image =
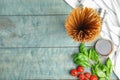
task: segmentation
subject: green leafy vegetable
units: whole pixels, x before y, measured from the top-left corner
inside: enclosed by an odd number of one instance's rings
[[[106,65],[103,65],[101,68],[102,71],[106,71],[106,67],[107,69]]]
[[[82,60],[79,60],[75,61],[75,63],[84,67],[90,67],[91,65],[86,61]]]
[[[112,71],[112,63],[109,57],[108,59],[107,59],[104,65],[101,61],[100,63],[99,56],[99,55],[94,48],[90,48],[89,50],[86,49],[84,44],[82,42],[80,46],[80,51],[77,53],[73,55],[73,60],[75,64],[80,65],[84,67],[91,67],[91,71],[93,75],[95,75],[99,77],[99,80],[108,80],[110,75]]]
[[[106,75],[109,76],[110,75],[112,71],[112,66],[113,68],[112,63],[110,59],[109,57],[106,62]]]
[[[86,48],[85,47],[84,43],[81,43],[80,48],[80,53],[82,53],[87,56],[88,56],[88,52]]]
[[[109,80],[106,78],[101,77],[101,78],[98,79],[100,80]]]
[[[97,75],[100,78],[100,80],[102,80],[103,79],[104,80],[104,79],[107,79],[108,80],[109,77],[112,71],[112,63],[111,60],[108,58],[105,64],[102,64],[101,62],[99,62],[97,64],[95,64],[92,66],[92,69],[91,68],[93,74]],[[103,78],[105,78],[103,79]],[[95,71],[96,71],[96,72]]]
[[[97,62],[99,60],[98,56],[99,57],[98,53],[96,52],[94,48],[90,48],[92,49],[89,49],[89,58]]]
[[[112,63],[110,59],[109,57],[106,62],[106,65],[109,69],[110,67],[111,69]]]
[[[106,74],[103,72],[105,71],[103,71],[98,68],[96,71],[98,77],[106,77]]]
[[[96,69],[95,71],[95,66],[94,64],[91,68],[91,70],[92,74],[97,76]]]
[[[77,53],[79,54],[74,54],[73,59],[74,61],[79,60],[83,60],[88,61],[89,58],[83,54],[81,53]]]
[[[81,65],[85,67],[90,67],[90,64],[88,62],[89,58],[83,54],[81,53],[77,53],[79,54],[75,54],[73,57],[74,62],[79,65]]]

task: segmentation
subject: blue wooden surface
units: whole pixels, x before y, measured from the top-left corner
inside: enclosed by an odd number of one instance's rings
[[[73,77],[69,76],[69,70],[74,67],[74,65],[72,61],[71,56],[73,53],[78,51],[78,49],[76,48],[16,48],[13,48],[9,49],[0,49],[0,67],[0,80],[13,80],[20,79],[18,80],[25,79],[62,79],[71,78]]]
[[[73,53],[78,52],[78,48],[80,44],[81,43],[75,42],[66,34],[64,26],[65,20],[65,19],[69,13],[70,11],[71,13],[72,8],[67,5],[63,0],[0,0],[0,80],[10,80],[37,79],[73,79],[75,78],[69,75],[69,70],[73,68],[75,68],[75,64],[73,62],[71,57]],[[91,46],[95,43],[93,42],[91,43],[87,43],[86,46]],[[116,79],[116,77],[114,74],[110,76],[112,79]]]
[[[65,27],[64,27],[66,15],[59,15],[55,16],[57,15],[53,16],[0,16],[0,47],[63,47],[72,46],[79,46],[79,44],[78,42],[74,42],[73,39],[72,39],[66,34]],[[91,46],[93,44],[91,43],[87,43],[87,46]]]
[[[70,7],[67,5],[66,4],[63,0],[0,0],[0,15],[41,15],[56,14],[67,14],[71,11],[71,7]]]

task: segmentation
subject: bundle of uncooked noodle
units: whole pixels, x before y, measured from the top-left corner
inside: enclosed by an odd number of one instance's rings
[[[76,41],[79,42],[88,42],[93,40],[97,37],[100,32],[101,28],[101,19],[99,15],[94,9],[85,7],[79,8],[81,7],[78,7],[74,9],[67,18],[66,21],[65,26],[67,34]]]

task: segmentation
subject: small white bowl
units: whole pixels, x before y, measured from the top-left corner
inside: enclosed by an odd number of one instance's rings
[[[97,41],[95,45],[95,48],[98,53],[103,56],[107,56],[111,53],[113,49],[113,45],[111,41],[109,40],[103,39],[101,39]]]

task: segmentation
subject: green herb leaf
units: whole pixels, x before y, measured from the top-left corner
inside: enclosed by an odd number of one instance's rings
[[[101,68],[102,71],[106,71],[106,67],[107,68],[104,64]]]
[[[77,53],[79,54],[75,54],[73,57],[73,59],[74,61],[79,60],[83,60],[88,61],[89,58],[83,54],[81,53]]]
[[[92,69],[92,74],[97,75],[99,78],[104,77],[106,78],[107,77],[105,72],[106,70],[105,65],[100,62],[98,62],[98,63],[93,65],[91,71]],[[104,68],[105,68],[105,70],[101,70]]]
[[[109,76],[110,76],[110,75],[112,71],[112,65],[113,67],[112,62],[109,57],[106,62],[106,75]]]
[[[91,68],[92,74],[97,76],[96,69],[95,71],[95,66],[94,64]]]
[[[100,77],[106,77],[106,76],[105,72],[104,72],[98,68],[96,72],[99,78]]]
[[[92,49],[89,49],[89,58],[91,59],[93,55],[92,53]]]
[[[99,60],[99,56],[97,52],[96,52],[94,48],[90,48],[89,51],[89,58],[97,62]]]
[[[86,48],[85,47],[84,43],[81,43],[80,46],[80,53],[82,53],[87,56],[88,56],[88,52]]]
[[[108,80],[108,79],[104,77],[105,78],[102,77],[98,79],[101,80]]]
[[[109,68],[113,67],[112,66],[112,62],[109,57],[106,62],[106,66]]]
[[[109,57],[108,59],[107,59],[105,64],[103,64],[103,63],[99,61],[99,55],[94,48],[90,48],[89,51],[86,49],[84,43],[81,43],[80,48],[80,52],[78,52],[78,53],[73,55],[74,64],[75,63],[78,65],[80,65],[84,67],[91,67],[91,71],[93,75],[95,75],[99,77],[99,80],[108,80],[110,75],[112,71],[112,63]],[[92,64],[92,68],[91,66]]]
[[[90,67],[91,66],[87,61],[83,60],[76,60],[75,63],[84,67]]]

